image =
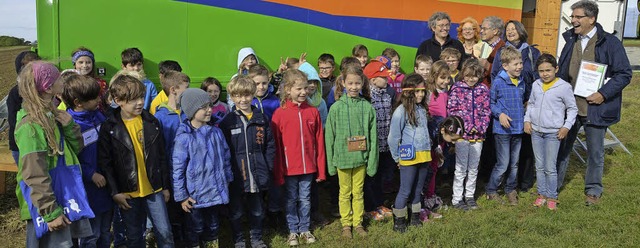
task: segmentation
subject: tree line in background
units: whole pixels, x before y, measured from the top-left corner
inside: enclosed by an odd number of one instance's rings
[[[29,46],[34,45],[37,41],[32,42],[24,39],[25,38],[19,38],[11,36],[0,36],[0,47],[17,46],[21,46],[25,45]]]

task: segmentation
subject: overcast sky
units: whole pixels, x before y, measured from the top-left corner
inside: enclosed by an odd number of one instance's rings
[[[12,36],[27,39],[25,40],[33,41],[37,39],[36,24],[36,8],[35,0],[0,0],[0,36],[6,35],[7,36]]]

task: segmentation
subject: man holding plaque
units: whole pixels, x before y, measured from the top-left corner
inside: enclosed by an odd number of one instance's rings
[[[587,167],[585,175],[585,191],[586,199],[585,204],[589,206],[597,203],[603,191],[602,181],[604,162],[604,139],[607,128],[620,120],[620,113],[622,98],[622,90],[630,83],[632,72],[629,61],[621,41],[611,34],[604,31],[601,25],[596,22],[599,10],[595,2],[588,0],[582,0],[570,6],[572,10],[571,21],[573,28],[562,34],[566,42],[562,50],[559,61],[559,70],[557,76],[572,84],[575,92],[584,90],[581,85],[591,85],[598,82],[590,82],[582,81],[578,83],[578,78],[593,78],[578,75],[587,73],[581,70],[582,62],[605,65],[603,84],[598,86],[589,94],[579,94],[587,97],[575,95],[578,108],[578,117],[575,123],[562,142],[557,161],[558,173],[558,189],[561,188],[568,165],[570,155],[580,127],[584,127],[587,142],[588,158]]]

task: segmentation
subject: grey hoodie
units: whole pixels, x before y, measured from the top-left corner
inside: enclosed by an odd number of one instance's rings
[[[572,86],[562,79],[558,78],[557,82],[545,92],[542,89],[542,83],[541,79],[536,80],[532,86],[532,91],[527,106],[524,122],[530,122],[534,131],[545,133],[556,133],[562,126],[570,130],[575,121],[578,110],[573,92]]]

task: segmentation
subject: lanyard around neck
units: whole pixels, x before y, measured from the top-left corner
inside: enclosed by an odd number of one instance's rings
[[[352,136],[353,136],[351,131],[350,120],[350,113],[349,102],[347,102],[346,107],[347,105],[347,110],[348,114],[347,117],[348,121],[349,135]],[[364,109],[363,111],[361,107],[361,113],[362,115],[361,126],[364,133]],[[348,98],[347,100],[349,100]]]

